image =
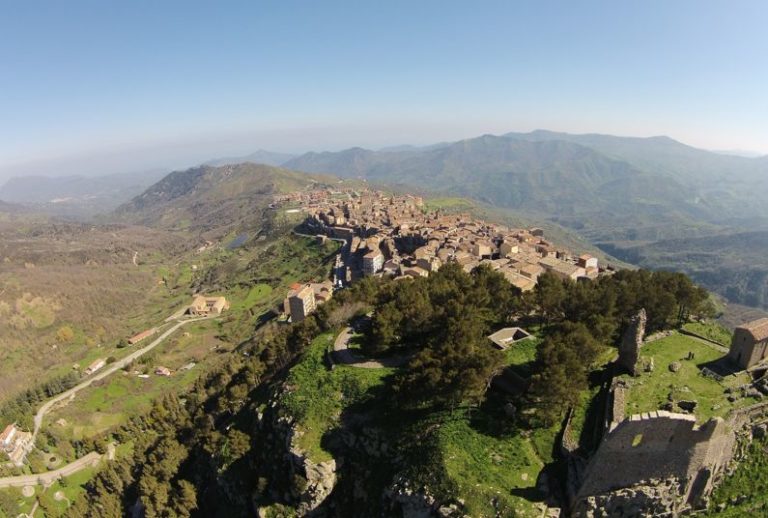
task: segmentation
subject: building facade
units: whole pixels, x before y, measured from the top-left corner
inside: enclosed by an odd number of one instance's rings
[[[735,329],[728,357],[730,360],[742,369],[747,369],[762,362],[768,354],[768,318],[762,318],[739,326]]]

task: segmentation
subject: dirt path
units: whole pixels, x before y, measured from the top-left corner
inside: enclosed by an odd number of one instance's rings
[[[349,343],[355,334],[351,327],[347,327],[339,334],[334,343],[334,348],[333,359],[335,363],[346,365],[353,367],[373,369],[378,368],[394,368],[402,366],[408,361],[407,357],[400,356],[375,360],[361,358],[349,349]]]
[[[55,470],[37,474],[0,478],[0,488],[17,487],[40,485],[48,486],[52,484],[60,478],[70,476],[88,467],[96,466],[102,460],[102,455],[95,452],[91,452],[83,457],[61,468]]]

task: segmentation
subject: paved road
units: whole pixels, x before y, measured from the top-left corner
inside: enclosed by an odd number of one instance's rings
[[[95,466],[101,461],[102,455],[95,452],[91,452],[83,457],[59,469],[38,474],[0,478],[0,488],[19,487],[39,485],[50,485],[60,478],[69,476],[85,468]]]
[[[402,366],[408,361],[408,357],[399,356],[380,359],[382,360],[373,360],[361,358],[349,349],[349,344],[354,334],[352,327],[347,327],[339,334],[334,343],[334,348],[333,359],[335,363],[347,365],[352,367],[373,369],[374,368],[394,368]]]
[[[204,320],[211,317],[203,317],[201,318],[191,319],[178,322],[167,330],[152,342],[148,345],[131,353],[127,356],[105,367],[96,374],[72,388],[54,397],[41,406],[34,418],[34,429],[31,443],[33,444],[42,425],[44,417],[51,409],[56,404],[68,398],[73,398],[80,391],[89,386],[96,381],[103,379],[149,352],[165,340],[170,335],[183,326],[189,323]]]
[[[33,437],[29,444],[33,444],[42,425],[44,417],[52,408],[56,404],[68,398],[74,398],[79,391],[89,386],[96,381],[103,379],[149,352],[156,347],[177,330],[186,324],[208,319],[213,317],[204,317],[179,321],[146,346],[133,352],[127,356],[107,366],[96,374],[72,388],[54,397],[41,406],[34,418],[34,426]],[[56,470],[38,474],[13,477],[0,478],[0,488],[7,487],[21,487],[40,484],[47,485],[63,476],[69,476],[87,467],[94,466],[101,460],[102,456],[94,451],[70,464]],[[108,456],[110,460],[114,458],[114,450],[111,446]]]

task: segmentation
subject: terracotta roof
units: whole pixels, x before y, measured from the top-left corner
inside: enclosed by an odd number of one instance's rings
[[[761,341],[768,338],[768,318],[762,318],[757,320],[744,324],[739,327],[748,331],[752,336],[755,341]]]
[[[13,424],[9,424],[0,435],[0,443],[6,443],[11,436],[12,436],[14,431],[15,431],[15,425]]]

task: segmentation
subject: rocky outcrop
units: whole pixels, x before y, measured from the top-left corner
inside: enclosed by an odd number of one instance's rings
[[[449,503],[441,504],[430,492],[428,488],[413,489],[407,479],[399,477],[385,493],[384,497],[388,502],[389,511],[403,518],[462,518],[466,516],[461,509],[463,502]]]
[[[313,461],[296,445],[295,440],[300,434],[295,425],[291,425],[288,439],[290,464],[294,477],[293,498],[298,502],[297,511],[298,516],[309,516],[321,505],[334,489],[337,481],[337,464],[335,459],[317,463]]]
[[[638,518],[650,516],[659,517],[668,517],[675,516],[678,512],[678,507],[684,489],[676,478],[670,478],[665,480],[650,480],[644,483],[598,495],[590,496],[580,501],[572,513],[573,518]]]
[[[298,440],[302,433],[294,419],[277,411],[279,403],[273,401],[267,411],[259,419],[261,431],[275,450],[265,453],[264,462],[271,464],[273,472],[270,479],[274,481],[282,480],[282,483],[269,488],[272,499],[288,503],[295,508],[298,516],[313,516],[336,486],[338,478],[337,471],[339,467],[335,459],[317,462],[298,446]]]
[[[630,323],[623,336],[622,341],[619,347],[619,355],[617,364],[634,376],[638,371],[638,363],[640,351],[644,339],[647,317],[645,309],[641,309],[630,321]]]

